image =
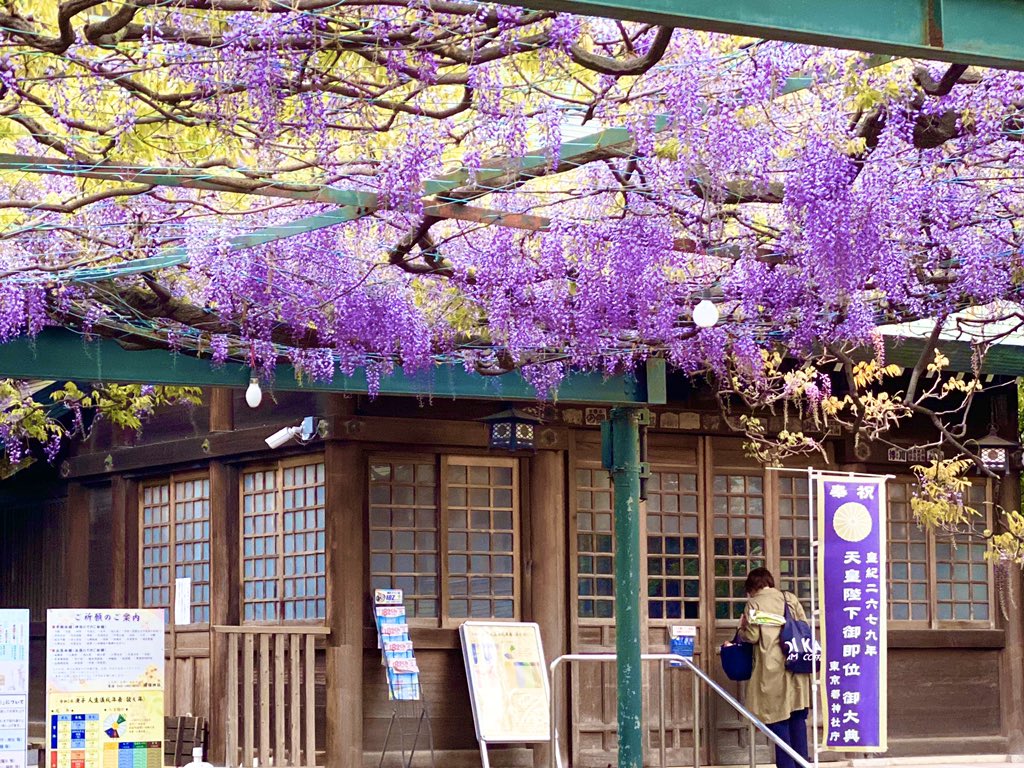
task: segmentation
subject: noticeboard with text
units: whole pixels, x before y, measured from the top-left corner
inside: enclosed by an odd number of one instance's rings
[[[27,759],[27,745],[29,670],[28,662],[29,646],[29,611],[25,609],[0,609],[0,768],[25,768]]]
[[[550,740],[550,695],[539,626],[534,623],[490,622],[471,622],[461,624],[460,634],[478,742],[537,742]]]
[[[60,609],[47,611],[47,768],[163,768],[164,695],[164,611],[160,609]]]

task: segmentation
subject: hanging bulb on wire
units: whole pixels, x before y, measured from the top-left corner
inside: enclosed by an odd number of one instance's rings
[[[708,299],[702,299],[694,308],[692,314],[693,320],[696,325],[701,328],[711,328],[716,324],[719,318],[719,311],[716,305]]]
[[[245,393],[245,398],[247,405],[251,408],[257,408],[261,403],[263,394],[257,377],[251,377],[249,385]]]

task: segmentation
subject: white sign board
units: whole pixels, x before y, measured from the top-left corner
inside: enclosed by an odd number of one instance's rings
[[[191,604],[192,582],[191,577],[181,577],[175,579],[174,621],[175,625],[187,625],[192,623],[191,614]]]
[[[27,757],[27,742],[29,671],[28,665],[29,643],[29,611],[25,609],[0,609],[0,768],[25,768]]]
[[[47,612],[47,684],[48,768],[105,768],[112,766],[139,768],[163,768],[164,690],[164,609],[52,609]]]
[[[466,622],[461,625],[460,634],[478,742],[541,742],[550,740],[550,694],[539,628],[536,623],[490,622]]]

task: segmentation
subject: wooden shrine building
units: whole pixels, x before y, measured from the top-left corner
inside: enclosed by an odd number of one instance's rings
[[[166,714],[204,716],[210,720],[209,752],[214,763],[344,767],[377,765],[392,712],[368,603],[373,587],[403,588],[440,765],[479,765],[457,627],[467,616],[537,621],[548,656],[614,649],[613,508],[608,473],[601,469],[599,426],[606,409],[568,403],[541,407],[535,452],[508,453],[489,449],[484,417],[504,408],[503,402],[281,393],[250,410],[240,391],[208,390],[205,406],[158,413],[139,436],[116,435],[102,425],[57,468],[39,464],[0,483],[0,606],[32,609],[33,720],[42,728],[45,610],[53,607],[173,607],[176,575],[192,578],[191,623],[167,627]],[[928,532],[914,524],[909,503],[912,458],[880,448],[856,456],[850,443],[837,437],[828,446],[830,468],[896,474],[889,487],[889,707],[890,755],[1024,752],[1023,596],[1017,570],[997,580],[982,543]],[[735,631],[747,569],[764,563],[806,602],[810,589],[806,477],[769,472],[744,456],[741,438],[727,429],[712,401],[685,386],[666,406],[653,407],[648,450],[653,472],[644,511],[644,641],[651,652],[666,650],[670,624],[695,625],[697,662],[722,679],[715,648]],[[575,669],[567,693],[566,747],[573,766],[605,766],[615,761],[615,679],[613,666],[591,665]],[[702,764],[746,763],[747,729],[724,705],[710,697],[702,705]],[[683,671],[666,673],[668,764],[693,764],[691,687]],[[310,414],[326,420],[326,437],[269,450],[264,438]],[[978,480],[973,499],[1019,505],[1019,475],[998,482]],[[648,764],[658,761],[657,674],[647,677]],[[492,752],[496,764],[543,764],[545,749],[512,746]],[[1011,393],[991,404],[1006,437],[1015,439],[1016,401]],[[989,404],[976,430],[987,432]]]

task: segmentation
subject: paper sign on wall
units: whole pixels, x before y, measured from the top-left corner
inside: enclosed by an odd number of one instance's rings
[[[48,768],[163,768],[164,703],[164,611],[160,609],[63,609],[47,611],[47,680]]]
[[[175,578],[174,625],[186,625],[192,623],[191,614],[191,601],[192,581],[190,577]]]
[[[28,698],[29,678],[28,658],[29,646],[29,611],[25,609],[0,609],[0,768],[25,768],[27,755]]]
[[[539,627],[536,623],[490,622],[465,622],[459,627],[478,742],[533,742],[550,740],[550,696]]]

